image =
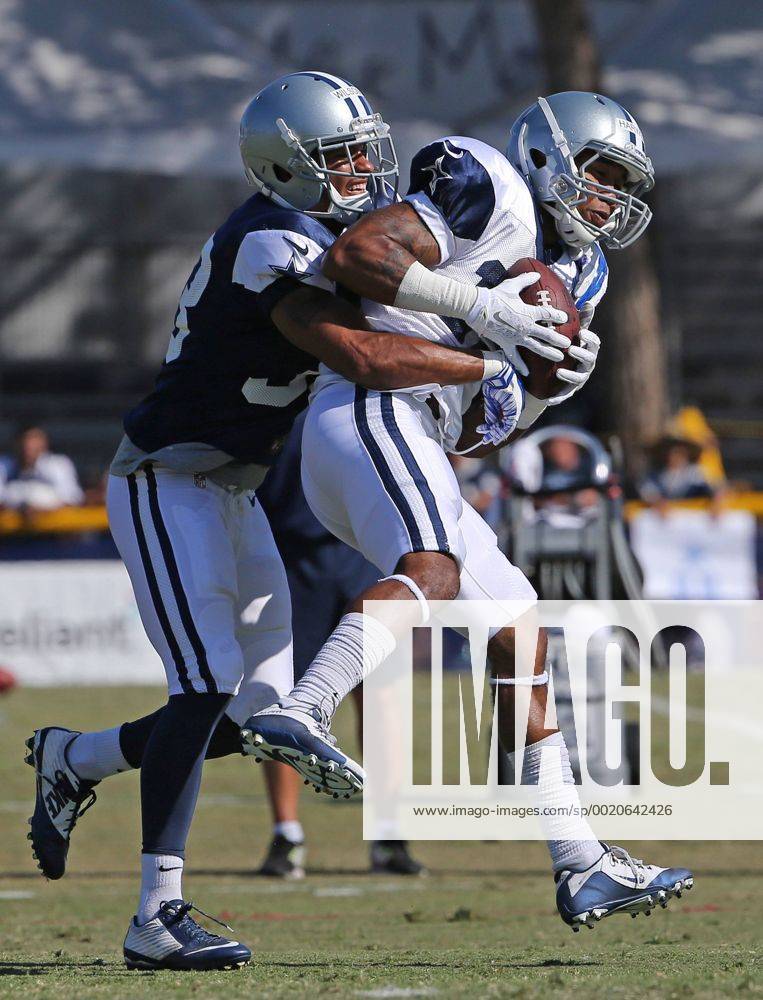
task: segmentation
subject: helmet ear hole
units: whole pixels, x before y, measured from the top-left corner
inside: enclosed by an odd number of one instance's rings
[[[290,180],[292,176],[289,172],[279,165],[277,164],[273,164],[272,168],[275,176],[280,182],[284,183]]]
[[[535,167],[539,169],[545,166],[547,162],[547,157],[542,151],[536,148],[530,148],[530,156]]]

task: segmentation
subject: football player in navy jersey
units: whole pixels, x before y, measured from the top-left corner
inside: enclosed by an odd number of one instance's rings
[[[283,76],[256,95],[242,115],[240,145],[247,177],[257,190],[208,240],[180,298],[167,354],[152,392],[124,418],[125,435],[112,464],[107,499],[111,531],[128,570],[145,630],[164,663],[169,689],[168,704],[149,717],[101,732],[82,734],[59,727],[42,728],[27,742],[37,777],[37,798],[29,836],[41,870],[49,879],[63,876],[73,824],[93,800],[99,779],[140,766],[143,836],[141,897],[123,946],[128,968],[218,969],[239,966],[251,959],[247,946],[204,930],[193,919],[181,888],[186,839],[194,811],[204,758],[240,751],[239,726],[250,714],[288,692],[292,685],[290,602],[283,566],[255,493],[298,412],[306,406],[309,377],[322,362],[354,383],[379,390],[426,384],[455,385],[490,379],[497,393],[512,383],[512,367],[496,352],[462,351],[369,328],[358,309],[334,295],[334,283],[323,274],[319,262],[339,231],[366,209],[395,198],[397,165],[388,127],[357,88],[327,73],[307,72]],[[555,317],[549,309],[530,310],[540,338],[552,336],[539,322]]]

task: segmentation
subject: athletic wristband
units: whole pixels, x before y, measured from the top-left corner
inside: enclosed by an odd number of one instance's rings
[[[476,286],[464,283],[434,272],[425,267],[419,261],[414,261],[405,274],[399,286],[394,303],[395,307],[415,311],[429,312],[438,315],[457,318],[468,321],[472,315],[477,304],[479,296]]]
[[[501,373],[508,363],[504,354],[500,351],[482,351],[484,366],[483,370],[482,381],[485,381]]]
[[[548,401],[537,398],[525,391],[525,403],[519,418],[517,425],[517,429],[524,430],[528,428],[538,419],[548,406]]]

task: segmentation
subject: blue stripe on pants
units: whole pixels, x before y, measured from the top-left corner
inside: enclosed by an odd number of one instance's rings
[[[174,663],[182,689],[186,694],[193,694],[194,690],[188,676],[186,665],[177,639],[172,630],[168,615],[162,599],[158,582],[152,563],[140,514],[136,473],[132,473],[127,476],[128,488],[133,525],[140,555],[155,611]]]
[[[450,552],[447,535],[433,494],[426,478],[398,427],[395,416],[392,396],[387,393],[380,394],[382,418],[386,428],[417,488],[424,502],[434,530],[439,551]]]
[[[180,576],[168,532],[164,524],[159,506],[156,476],[150,464],[146,469],[146,477],[148,488],[149,505],[154,526],[161,548],[168,575],[179,611],[182,623],[196,657],[201,677],[204,682],[207,694],[218,694],[218,689],[209,667],[205,648],[194,622]]]
[[[411,541],[411,551],[417,552],[426,550],[415,516],[404,494],[387,463],[379,445],[370,430],[366,411],[368,391],[362,387],[356,385],[354,409],[356,425],[362,440],[381,479],[385,489],[390,496],[402,517]]]

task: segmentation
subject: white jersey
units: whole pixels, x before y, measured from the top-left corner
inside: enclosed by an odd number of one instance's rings
[[[478,140],[453,135],[430,144],[417,153],[411,164],[411,183],[405,200],[415,209],[438,243],[441,258],[434,271],[460,281],[483,287],[494,287],[506,278],[509,269],[519,258],[528,257],[544,260],[567,285],[587,325],[607,286],[607,263],[597,243],[573,256],[560,246],[556,253],[544,251],[539,212],[527,183],[501,152]],[[404,335],[424,338],[452,348],[473,348],[479,343],[479,336],[461,320],[406,310],[363,299],[361,308],[374,329],[397,331]],[[473,397],[475,389],[420,387],[420,392],[433,391],[443,412],[458,410]],[[314,392],[340,377],[322,367]]]

